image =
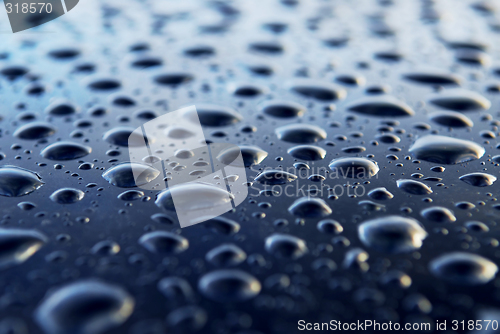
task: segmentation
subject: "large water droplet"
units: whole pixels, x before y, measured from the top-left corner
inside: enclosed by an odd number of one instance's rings
[[[54,192],[50,197],[50,199],[54,202],[61,204],[72,204],[77,202],[83,199],[85,194],[84,193],[84,192],[78,189],[70,188],[63,188]]]
[[[26,261],[42,247],[48,240],[43,234],[35,230],[8,229],[0,228],[0,269],[4,269],[13,266],[18,265]]]
[[[51,136],[56,132],[56,128],[50,124],[45,122],[33,122],[24,125],[17,129],[13,134],[14,136],[22,139],[31,140],[36,140]]]
[[[430,114],[429,119],[440,125],[457,128],[468,127],[472,127],[473,123],[470,118],[458,112],[448,111],[438,111]]]
[[[117,89],[121,87],[121,82],[115,79],[111,78],[99,78],[101,79],[96,79],[89,83],[88,86],[90,89],[98,91],[108,91]]]
[[[262,112],[267,115],[278,118],[288,118],[301,117],[304,113],[306,111],[305,107],[297,103],[289,101],[272,101],[265,103],[262,107]]]
[[[185,279],[178,277],[165,277],[158,282],[158,290],[168,299],[172,301],[187,302],[191,301],[194,297],[194,293],[189,283]]]
[[[296,124],[291,124],[280,127],[275,130],[278,139],[288,142],[300,144],[304,144],[313,143],[326,139],[327,133],[321,128],[317,126],[308,124]]]
[[[236,221],[223,217],[216,217],[203,223],[204,226],[215,233],[226,235],[233,235],[239,232],[241,226]]]
[[[35,173],[31,171],[19,167],[11,166],[2,166],[0,169],[0,196],[15,197],[22,196],[30,193],[41,187],[44,183],[39,176]]]
[[[45,112],[51,115],[56,116],[66,116],[75,114],[78,110],[78,108],[70,102],[65,100],[59,100],[50,104],[45,110]]]
[[[52,144],[48,146],[41,151],[41,154],[44,158],[52,160],[70,160],[80,158],[86,156],[92,152],[92,148],[78,143],[66,141],[60,141]]]
[[[495,276],[498,270],[497,265],[489,260],[481,256],[475,254],[463,252],[453,252],[442,255],[436,258],[429,263],[429,268],[432,274],[442,279],[455,284],[464,285],[477,285],[484,284],[492,280]]]
[[[309,161],[317,160],[321,160],[325,158],[327,151],[322,148],[317,146],[309,145],[301,145],[292,147],[288,150],[288,154],[297,159]]]
[[[297,259],[305,255],[308,250],[305,241],[301,239],[291,235],[285,234],[273,234],[266,238],[265,245],[266,250],[271,254],[279,258],[286,258]]]
[[[437,222],[440,223],[451,223],[456,221],[456,218],[452,211],[444,207],[436,206],[435,207],[431,207],[423,210],[421,212],[422,217],[423,217],[431,221]]]
[[[166,86],[176,86],[189,83],[194,80],[194,78],[191,74],[187,73],[183,73],[179,72],[180,73],[167,73],[158,75],[154,77],[154,81],[158,84]]]
[[[331,208],[324,202],[324,200],[317,198],[303,197],[298,199],[289,207],[288,211],[294,215],[304,218],[321,218],[330,215],[332,212]]]
[[[471,173],[461,176],[460,179],[461,180],[473,186],[482,187],[489,186],[493,184],[497,179],[498,178],[490,174],[479,172],[475,172],[477,173]]]
[[[234,197],[235,196],[221,188],[209,184],[199,183],[186,183],[173,186],[157,194],[155,204],[159,207],[169,211],[184,211],[208,210],[221,205],[229,204]],[[175,206],[174,202],[173,198],[175,198]]]
[[[359,237],[363,244],[366,246],[382,252],[393,253],[397,253],[410,252],[419,249],[422,245],[423,240],[427,237],[427,233],[417,221],[413,219],[399,216],[388,216],[370,220],[359,225],[358,230]]]
[[[373,96],[361,99],[347,106],[348,110],[362,114],[371,116],[388,117],[394,117],[413,116],[414,112],[409,106],[393,97],[384,95],[382,96]]]
[[[411,147],[409,151],[418,159],[445,164],[456,164],[481,158],[485,154],[485,149],[479,145],[471,141],[436,135],[429,135],[418,139]]]
[[[134,308],[134,300],[126,291],[117,286],[97,281],[88,280],[75,282],[64,286],[56,290],[44,299],[35,312],[35,319],[47,334],[98,334],[120,325],[125,322],[132,313]]]
[[[487,99],[479,94],[475,92],[461,89],[454,89],[450,90],[446,90],[438,94],[435,94],[429,98],[430,103],[442,108],[450,110],[459,111],[466,112],[464,111],[486,110],[490,108],[491,102]]]
[[[200,292],[208,298],[215,301],[222,302],[240,302],[248,300],[258,295],[261,290],[261,284],[255,277],[241,270],[216,270],[208,273],[201,277],[198,285]]]
[[[223,267],[234,266],[238,265],[244,261],[247,256],[245,252],[239,247],[233,244],[223,244],[214,248],[207,253],[205,259],[210,263],[216,266]]]
[[[120,200],[127,201],[132,201],[140,199],[144,197],[144,192],[137,190],[128,190],[118,195],[118,197]]]
[[[303,79],[292,83],[290,87],[291,91],[296,93],[305,97],[312,98],[321,101],[330,101],[341,100],[345,98],[347,94],[345,89],[339,87],[333,84],[327,82],[309,79]]]
[[[162,231],[155,231],[143,235],[139,240],[139,244],[140,244],[149,251],[153,253],[180,253],[184,251],[189,247],[189,243],[187,239],[179,235],[170,232]]]
[[[231,108],[218,105],[208,104],[196,104],[196,110],[190,108],[185,114],[186,117],[192,119],[197,123],[197,116],[201,125],[208,126],[217,127],[226,126],[237,123],[243,120],[243,117],[233,109]]]
[[[261,163],[268,155],[268,152],[267,152],[260,148],[256,146],[240,146],[240,149],[244,163],[245,167],[249,167],[253,165],[257,165]]]
[[[411,194],[416,195],[425,195],[429,194],[433,192],[431,188],[425,184],[421,182],[409,179],[399,179],[401,180],[397,180],[397,186],[404,191]]]
[[[379,168],[375,161],[370,160],[365,158],[351,157],[344,158],[335,159],[330,162],[329,166],[334,172],[338,174],[338,178],[369,178],[374,176],[379,172]]]
[[[152,181],[160,175],[159,171],[148,165],[137,163],[123,163],[112,167],[103,173],[102,177],[111,184],[119,187],[126,188],[134,187],[143,185],[148,183]],[[135,172],[136,179],[134,179],[134,174]]]
[[[105,133],[103,137],[104,140],[114,145],[122,146],[126,147],[128,146],[135,147],[140,146],[144,146],[146,142],[153,143],[152,138],[147,138],[133,128],[129,127],[118,127],[110,130]]]
[[[368,194],[368,196],[376,200],[386,200],[391,199],[395,196],[393,194],[388,191],[385,187],[381,187],[371,190]]]
[[[459,85],[461,81],[460,78],[454,75],[446,73],[432,72],[416,72],[404,74],[403,77],[408,80],[411,81],[422,84],[429,85],[443,86],[448,85]]]

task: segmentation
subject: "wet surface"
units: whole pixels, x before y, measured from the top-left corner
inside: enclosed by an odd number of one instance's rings
[[[227,333],[296,333],[298,319],[313,322],[372,320],[406,323],[499,318],[500,282],[498,274],[500,214],[499,187],[500,63],[500,8],[492,1],[310,1],[300,0],[155,2],[86,0],[65,16],[34,30],[6,37],[0,49],[0,205],[0,333],[94,334]],[[247,176],[221,175],[220,180],[249,187],[247,199],[223,216],[180,229],[171,195],[178,192],[187,211],[230,201],[227,191],[200,184],[178,185],[162,191],[160,186],[190,166],[193,179],[211,169],[214,164],[234,161],[234,151],[193,162],[192,148],[180,147],[167,163],[170,175],[147,164],[160,161],[161,151],[130,164],[128,148],[145,141],[133,131],[156,116],[195,104],[208,142],[240,145]],[[194,136],[188,127],[170,126],[150,135],[179,140]],[[151,183],[150,190],[136,188]]]

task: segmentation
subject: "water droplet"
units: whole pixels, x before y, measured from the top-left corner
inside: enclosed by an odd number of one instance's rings
[[[389,253],[399,253],[410,252],[419,249],[422,245],[423,241],[428,235],[421,225],[416,220],[399,216],[388,216],[370,220],[359,225],[358,230],[359,237],[362,243],[366,246],[379,251]]]
[[[194,296],[194,292],[191,287],[189,283],[185,279],[178,277],[165,277],[158,282],[158,289],[167,299],[172,301],[187,302],[192,301]]]
[[[381,135],[377,135],[376,138],[379,142],[387,144],[393,144],[398,143],[402,140],[399,137],[393,134],[379,134]]]
[[[8,229],[0,228],[0,269],[4,269],[10,267],[21,264],[26,261],[42,247],[48,240],[43,234],[35,230]]]
[[[153,253],[180,253],[185,251],[189,247],[189,243],[187,239],[179,235],[170,232],[162,231],[155,231],[143,235],[139,240],[139,244],[145,248],[149,251]]]
[[[178,72],[180,73],[171,73],[161,74],[154,77],[154,81],[158,84],[166,86],[176,86],[189,83],[194,80],[194,78],[191,74],[187,73],[182,73]]]
[[[103,137],[104,140],[114,145],[122,146],[126,147],[129,146],[134,147],[141,146],[145,146],[146,142],[151,143],[153,142],[152,138],[147,138],[141,133],[130,127],[118,127],[110,130],[105,133]]]
[[[294,102],[288,101],[279,101],[281,100],[275,101],[274,100],[266,103],[262,106],[262,112],[267,115],[278,118],[291,118],[300,117],[306,112],[306,108],[299,104]]]
[[[37,207],[36,206],[34,203],[30,202],[21,202],[16,205],[21,209],[25,211],[28,211],[33,209]]]
[[[464,285],[476,285],[485,284],[494,278],[498,270],[497,265],[489,260],[481,256],[475,254],[462,252],[450,252],[436,258],[429,263],[429,269],[435,276],[455,284]]]
[[[236,96],[240,98],[253,98],[263,94],[267,91],[262,87],[255,85],[250,84],[246,84],[244,85],[238,86],[234,88],[233,92],[234,96]]]
[[[285,258],[296,259],[300,258],[305,255],[308,251],[305,241],[301,239],[291,235],[285,234],[273,234],[266,238],[265,245],[266,250],[271,254],[279,258]]]
[[[218,270],[210,272],[201,277],[198,286],[201,293],[210,299],[219,302],[242,302],[253,298],[259,294],[261,290],[261,283],[253,276],[241,270]]]
[[[98,334],[120,325],[126,321],[133,311],[134,307],[134,300],[127,292],[118,286],[96,281],[87,280],[74,282],[57,289],[46,297],[38,307],[35,312],[35,318],[38,323],[46,333],[68,334],[72,333],[85,334]]]
[[[50,199],[54,202],[60,204],[72,204],[77,202],[83,199],[85,194],[84,192],[78,189],[70,188],[61,188],[50,195]]]
[[[340,158],[332,160],[329,165],[330,169],[337,173],[339,178],[343,178],[347,177],[352,178],[369,178],[374,176],[379,172],[379,168],[375,161],[370,160],[365,158],[351,157],[345,158]]]
[[[468,127],[472,127],[473,123],[470,118],[458,112],[448,111],[438,111],[430,114],[429,119],[440,125],[457,128]]]
[[[144,193],[142,191],[134,190],[128,190],[118,195],[118,198],[124,201],[132,201],[140,199],[144,196]]]
[[[415,72],[409,73],[403,75],[404,78],[410,81],[417,83],[428,85],[442,86],[449,85],[460,85],[461,79],[454,75],[446,73],[432,72]]]
[[[103,173],[102,177],[111,184],[118,187],[127,188],[139,186],[146,184],[154,180],[160,175],[159,171],[153,168],[148,165],[136,163],[123,163],[112,167]],[[134,179],[134,172],[136,176],[136,179]]]
[[[414,112],[409,106],[393,97],[384,95],[382,96],[373,96],[365,98],[358,100],[347,106],[348,110],[362,114],[371,116],[388,117],[394,117],[413,116]]]
[[[268,152],[267,152],[256,146],[240,146],[240,149],[244,163],[245,167],[249,167],[253,165],[257,165],[261,163],[268,155]]]
[[[298,80],[292,83],[290,86],[291,91],[303,96],[309,98],[315,99],[321,101],[330,101],[341,100],[345,98],[347,94],[345,89],[339,87],[333,84],[327,82],[310,79],[301,79],[303,80]]]
[[[297,159],[309,161],[317,160],[321,160],[325,158],[327,151],[322,148],[317,146],[309,145],[301,145],[292,147],[288,150],[288,154]]]
[[[71,160],[83,157],[91,153],[93,148],[78,143],[66,141],[60,141],[52,144],[43,149],[40,154],[46,159],[55,160]]]
[[[23,66],[17,65],[12,65],[2,68],[2,69],[0,73],[4,76],[8,78],[10,80],[15,80],[25,75],[29,72],[29,69]]]
[[[49,56],[55,59],[62,60],[68,60],[73,59],[79,56],[80,56],[80,50],[79,50],[75,48],[67,47],[68,48],[64,48],[52,50],[48,53]]]
[[[88,87],[93,90],[100,91],[106,91],[115,90],[119,88],[121,88],[121,82],[118,80],[110,78],[102,78],[93,81],[89,83]]]
[[[344,229],[340,223],[332,219],[325,219],[320,221],[319,221],[317,225],[317,229],[321,232],[327,234],[338,234],[342,233]]]
[[[451,223],[456,221],[456,217],[454,216],[453,212],[448,209],[444,207],[434,206],[436,207],[432,207],[422,210],[421,213],[422,217],[423,217],[431,221],[437,222],[440,223]]]
[[[330,215],[332,212],[331,208],[324,202],[324,200],[317,198],[303,197],[298,199],[290,206],[288,210],[292,214],[304,218],[321,218]]]
[[[104,255],[108,256],[109,255],[114,255],[120,252],[120,248],[119,244],[113,241],[109,240],[104,240],[95,244],[91,249],[92,254]]]
[[[411,146],[409,151],[418,159],[443,164],[457,164],[481,158],[485,154],[485,149],[479,145],[471,141],[436,135],[430,135],[417,139],[415,143]]]
[[[297,178],[297,176],[293,174],[280,170],[265,170],[265,171],[258,175],[254,180],[258,182],[264,184],[272,185],[285,184],[289,182],[295,181]]]
[[[439,107],[450,110],[463,112],[468,111],[482,110],[486,110],[490,108],[491,102],[484,97],[479,94],[475,92],[461,89],[453,89],[449,90],[446,90],[438,94],[435,94],[429,98],[429,102]]]
[[[204,215],[208,215],[207,210],[211,210],[218,206],[229,204],[234,197],[235,196],[223,189],[210,184],[200,183],[186,183],[173,186],[157,194],[155,204],[159,207],[169,211],[186,212],[190,212],[199,210],[203,211]],[[175,206],[173,199],[175,196]]]
[[[245,252],[239,247],[233,244],[223,244],[214,248],[207,253],[205,259],[210,263],[216,266],[223,267],[235,266],[240,264],[245,261],[247,256]]]
[[[138,69],[148,69],[158,67],[163,65],[163,60],[160,58],[148,56],[142,56],[132,62],[131,66]]]
[[[193,119],[196,123],[196,117],[198,117],[201,125],[206,126],[217,127],[228,126],[239,122],[243,120],[243,117],[232,108],[211,104],[196,104],[196,111],[193,109],[188,110],[184,115],[189,119]]]
[[[304,144],[315,143],[322,140],[326,139],[327,133],[321,128],[317,126],[308,124],[298,124],[294,123],[296,124],[291,124],[280,127],[275,130],[278,139],[288,142],[300,144]]]
[[[433,192],[431,188],[425,184],[421,182],[415,180],[407,179],[399,179],[401,180],[397,180],[397,187],[410,194],[417,195],[425,195],[430,194]]]
[[[482,232],[480,233],[488,232],[490,231],[489,227],[485,224],[481,222],[477,221],[470,221],[465,224],[465,225],[469,231],[474,232]]]
[[[284,47],[280,44],[276,42],[268,42],[263,41],[259,42],[255,42],[250,44],[249,46],[249,50],[255,52],[270,55],[275,55],[280,54],[284,52]]]
[[[45,122],[33,122],[24,125],[18,128],[13,134],[16,137],[27,140],[36,140],[51,136],[56,132],[56,128],[50,124]]]
[[[216,217],[203,223],[204,226],[215,233],[225,235],[233,235],[239,232],[241,226],[236,221],[223,217]]]
[[[343,85],[351,87],[357,87],[362,86],[364,85],[366,81],[364,77],[357,75],[352,75],[342,74],[344,75],[340,75],[335,78],[335,81]]]
[[[56,116],[66,116],[75,114],[78,110],[79,109],[70,102],[65,100],[59,100],[50,104],[45,110],[45,112],[51,115]]]
[[[391,199],[395,196],[393,194],[388,191],[385,187],[381,187],[371,190],[368,194],[368,196],[376,200],[386,200]]]
[[[172,329],[172,333],[190,333],[195,332],[200,330],[204,327],[206,323],[208,318],[207,314],[205,310],[197,306],[190,305],[188,306],[180,307],[174,310],[167,315],[166,322],[168,326]],[[165,333],[165,331],[161,329],[161,333],[157,334]]]
[[[496,177],[490,174],[479,172],[475,172],[477,173],[471,173],[461,176],[459,179],[470,185],[478,187],[483,187],[492,185],[497,179]]]
[[[44,184],[39,175],[29,170],[18,167],[12,166],[2,166],[0,169],[0,195],[8,197],[17,197],[25,195],[30,193],[41,187]]]

